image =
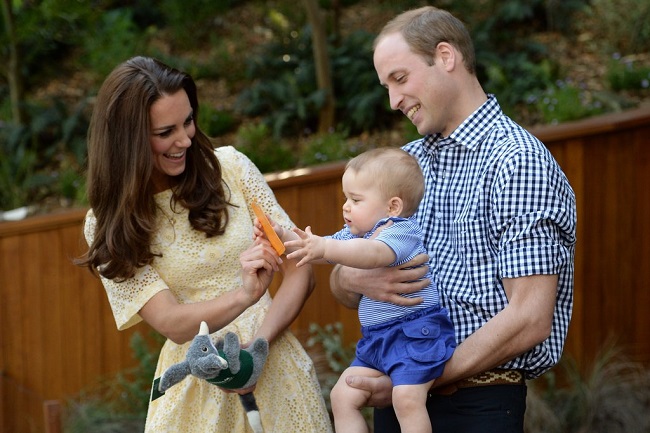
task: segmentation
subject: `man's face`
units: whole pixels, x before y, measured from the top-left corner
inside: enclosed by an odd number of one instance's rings
[[[447,108],[450,92],[454,88],[448,84],[447,73],[441,61],[436,61],[433,65],[429,65],[422,56],[413,53],[400,33],[396,32],[383,37],[377,45],[374,54],[374,63],[380,83],[388,90],[391,108],[395,110],[399,110],[407,116],[416,127],[419,133],[423,135],[439,133],[446,135],[452,131],[445,131],[448,123]],[[434,59],[436,47],[432,47],[431,55]]]

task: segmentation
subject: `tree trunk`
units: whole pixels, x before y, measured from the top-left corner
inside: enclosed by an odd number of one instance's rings
[[[325,103],[321,109],[319,116],[319,124],[318,129],[319,133],[326,133],[334,127],[335,115],[335,100],[333,89],[328,51],[327,38],[324,22],[321,11],[316,0],[302,0],[307,12],[307,17],[312,29],[312,41],[318,89],[324,91],[326,95]]]
[[[21,103],[23,98],[19,62],[19,50],[14,25],[14,17],[12,5],[12,0],[2,0],[2,11],[4,19],[5,29],[9,43],[9,58],[7,62],[6,71],[7,80],[9,85],[11,110],[13,123],[22,124],[23,118]]]

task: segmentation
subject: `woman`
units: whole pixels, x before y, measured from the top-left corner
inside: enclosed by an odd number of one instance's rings
[[[88,133],[88,196],[90,204],[84,231],[90,248],[80,263],[99,273],[120,331],[143,320],[167,338],[157,363],[156,378],[171,365],[183,361],[190,341],[198,333],[200,321],[206,321],[215,340],[232,330],[244,344],[262,336],[270,342],[269,358],[255,390],[263,425],[270,432],[331,432],[331,426],[311,360],[288,328],[299,312],[314,286],[310,269],[297,268],[294,261],[280,260],[267,241],[252,241],[254,216],[250,206],[253,201],[288,229],[293,225],[259,172],[250,160],[230,146],[214,149],[210,140],[195,124],[199,107],[194,79],[151,58],[135,57],[118,66],[107,78],[98,94]],[[226,393],[214,385],[189,376],[149,405],[145,432],[246,432],[248,423],[236,393]],[[283,280],[272,303],[267,289],[276,270],[283,271]]]

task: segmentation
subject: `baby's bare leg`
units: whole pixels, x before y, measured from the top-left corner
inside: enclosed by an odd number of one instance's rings
[[[330,396],[332,408],[334,416],[335,431],[338,433],[366,433],[369,431],[367,423],[360,411],[366,405],[371,393],[358,389],[352,388],[346,384],[346,377],[351,375],[371,377],[378,377],[383,375],[379,372],[370,368],[360,367],[349,367],[343,373],[332,390]]]
[[[426,407],[427,394],[434,381],[433,380],[424,384],[410,385],[398,385],[393,388],[393,405],[400,425],[401,433],[432,433],[431,422]]]

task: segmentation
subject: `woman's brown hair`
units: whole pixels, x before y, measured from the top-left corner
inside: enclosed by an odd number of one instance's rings
[[[152,181],[153,161],[149,140],[151,132],[150,108],[159,98],[185,90],[192,108],[194,119],[198,117],[199,107],[196,86],[191,76],[151,58],[134,57],[116,67],[108,76],[98,92],[88,131],[88,161],[87,190],[89,202],[97,221],[94,237],[88,251],[76,264],[89,267],[92,272],[98,271],[104,278],[122,280],[133,276],[137,268],[152,263],[155,256],[150,249],[156,211]],[[209,237],[223,234],[228,222],[228,200],[219,162],[216,157],[212,141],[197,127],[191,146],[187,149],[186,170],[175,178],[171,206],[179,204],[189,210],[189,220],[195,229],[203,232]]]

